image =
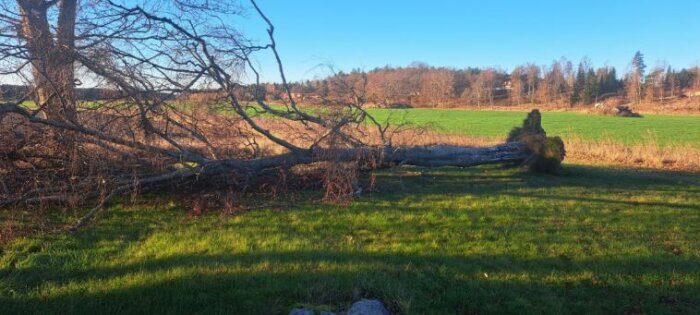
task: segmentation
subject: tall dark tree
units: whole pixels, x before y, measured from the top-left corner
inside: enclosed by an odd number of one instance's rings
[[[639,74],[640,77],[644,77],[646,66],[645,61],[644,63],[644,58],[643,54],[639,51],[637,51],[633,57],[632,61],[633,71],[634,71]]]
[[[630,72],[627,77],[627,90],[628,98],[632,101],[637,103],[641,102],[642,98],[643,89],[644,77],[646,66],[643,55],[640,51],[637,51],[633,57],[631,63],[631,67]]]
[[[584,63],[579,63],[576,74],[575,80],[570,99],[570,104],[574,105],[582,100],[582,95],[586,82],[586,72],[584,68]]]
[[[589,68],[587,74],[586,72],[584,87],[581,94],[582,94],[581,99],[584,104],[590,104],[596,101],[599,91],[599,82],[594,70],[591,68]]]

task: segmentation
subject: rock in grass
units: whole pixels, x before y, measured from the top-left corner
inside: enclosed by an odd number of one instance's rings
[[[362,300],[355,302],[348,311],[346,315],[389,315],[388,311],[385,307],[383,303],[377,300],[363,299]]]
[[[289,315],[315,315],[315,313],[313,310],[304,308],[297,308],[290,311]]]

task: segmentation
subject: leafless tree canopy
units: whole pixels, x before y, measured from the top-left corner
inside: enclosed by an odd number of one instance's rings
[[[56,201],[73,205],[92,198],[102,200],[145,187],[178,180],[222,176],[249,177],[259,171],[321,161],[345,162],[371,159],[398,163],[412,160],[413,164],[436,165],[466,165],[523,159],[525,152],[521,143],[508,144],[491,153],[461,148],[420,148],[416,151],[393,147],[388,127],[377,122],[362,108],[365,98],[366,79],[336,81],[332,90],[341,95],[327,95],[335,106],[316,112],[298,107],[286,80],[274,36],[274,26],[253,0],[248,9],[268,24],[268,39],[262,43],[250,41],[237,31],[233,21],[244,11],[243,6],[226,1],[190,0],[157,1],[153,0],[10,0],[0,3],[0,70],[3,76],[30,86],[23,96],[0,106],[2,145],[0,189],[2,204]],[[265,102],[254,55],[262,51],[270,52],[276,62],[284,91],[283,105],[273,106]],[[103,93],[98,100],[80,101],[76,95],[77,87],[100,87]],[[191,102],[192,95],[208,95],[206,102]],[[434,81],[444,85],[446,75],[436,74]],[[445,94],[434,86],[425,86],[439,97]]]

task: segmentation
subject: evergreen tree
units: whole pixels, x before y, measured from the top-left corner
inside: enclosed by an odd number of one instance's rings
[[[691,87],[695,79],[695,75],[694,71],[691,71],[687,69],[683,69],[677,74],[679,89],[685,89]]]
[[[644,73],[646,66],[644,62],[643,54],[638,50],[633,57],[631,64],[632,68],[627,78],[627,94],[629,99],[634,102],[639,103],[642,98],[642,90],[644,79]]]
[[[606,83],[605,91],[600,93],[607,93],[618,92],[618,91],[621,87],[621,82],[617,80],[616,70],[613,66],[608,72]]]
[[[575,81],[571,95],[571,104],[574,104],[580,102],[582,98],[582,93],[586,83],[585,72],[583,63],[579,63]]]
[[[640,78],[643,78],[646,67],[645,63],[644,62],[644,58],[643,54],[639,51],[637,51],[634,56],[632,60],[633,71],[634,71],[638,74]]]
[[[584,87],[582,91],[581,99],[584,104],[590,104],[594,102],[598,95],[599,90],[598,81],[597,77],[593,69],[589,69],[587,75],[586,73]]]
[[[611,67],[606,67],[598,69],[597,74],[599,82],[598,83],[598,91],[599,95],[610,93],[614,93],[618,91],[619,87],[619,83],[616,77],[616,73],[615,68]]]

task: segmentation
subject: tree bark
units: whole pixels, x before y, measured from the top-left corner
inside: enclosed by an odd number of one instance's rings
[[[499,145],[487,147],[467,147],[442,145],[432,146],[370,148],[372,147],[338,149],[320,149],[290,153],[272,157],[252,160],[228,160],[212,161],[204,163],[200,175],[212,175],[227,172],[257,172],[272,168],[285,167],[324,161],[349,162],[373,158],[380,162],[377,167],[388,167],[396,165],[409,165],[429,167],[449,166],[466,167],[488,164],[511,163],[521,163],[527,160],[533,153],[525,142],[511,142]]]
[[[49,119],[65,121],[75,121],[77,117],[76,110],[76,101],[73,51],[75,43],[75,28],[77,9],[77,0],[61,0],[58,9],[59,14],[57,23],[56,38],[53,37],[48,19],[49,4],[42,0],[18,0],[22,21],[22,25],[20,37],[25,40],[30,58],[38,105],[42,106]]]

